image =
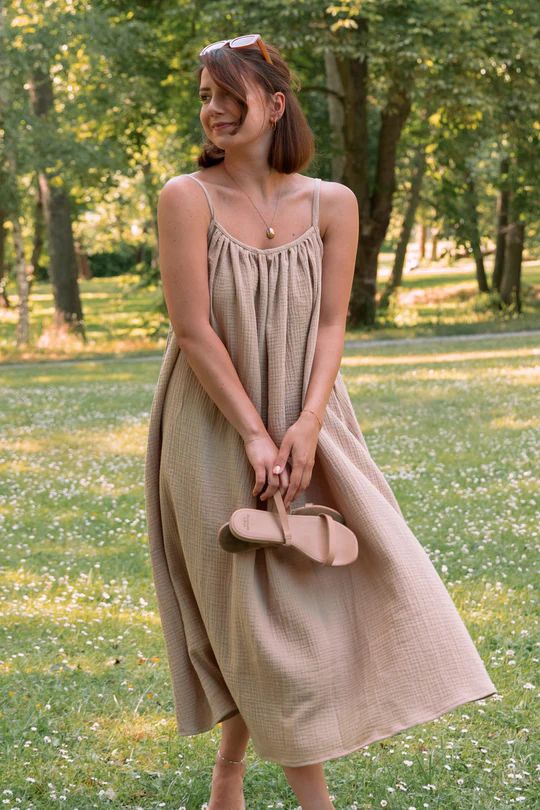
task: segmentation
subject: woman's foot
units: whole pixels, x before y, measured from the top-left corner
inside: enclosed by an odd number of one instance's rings
[[[207,810],[245,810],[245,802],[243,790],[243,780],[246,768],[246,764],[232,764],[224,761],[216,754],[216,761],[213,768],[211,790],[211,795],[207,806]]]

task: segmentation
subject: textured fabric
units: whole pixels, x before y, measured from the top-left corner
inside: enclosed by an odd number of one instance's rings
[[[334,758],[438,716],[459,705],[494,694],[496,689],[449,594],[422,546],[409,528],[389,484],[369,453],[340,371],[337,375],[320,432],[311,483],[292,506],[311,501],[336,507],[359,539],[358,560],[345,567],[323,567],[290,548],[261,548],[239,554],[226,553],[217,542],[217,530],[238,507],[268,508],[252,494],[254,472],[246,457],[242,439],[203,388],[178,345],[171,325],[151,409],[145,469],[145,492],[151,562],[170,669],[179,735],[194,735],[211,729],[215,724],[240,711],[259,757],[295,767]],[[211,325],[226,346],[242,382],[277,446],[302,409],[315,349],[320,304],[323,245],[318,226],[320,180],[315,178],[311,227],[291,243],[262,250],[245,244],[228,233],[215,218],[212,195],[205,183],[190,175],[205,190],[212,216],[207,237]]]

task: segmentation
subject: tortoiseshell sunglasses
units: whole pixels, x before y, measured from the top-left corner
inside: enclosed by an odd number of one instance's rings
[[[228,45],[232,48],[241,48],[250,47],[256,44],[260,49],[265,60],[271,64],[273,64],[267,49],[260,34],[249,34],[236,37],[232,39],[217,41],[206,46],[200,51],[199,56],[200,56],[210,51],[215,50]]]

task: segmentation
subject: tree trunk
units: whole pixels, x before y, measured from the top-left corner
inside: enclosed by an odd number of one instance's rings
[[[421,260],[425,258],[426,252],[426,226],[424,222],[420,220],[418,231],[418,259]]]
[[[331,172],[333,181],[342,182],[345,165],[345,152],[344,129],[345,118],[344,113],[344,93],[336,58],[333,52],[327,48],[324,54],[326,85],[329,91],[327,95],[328,113],[331,137]]]
[[[10,185],[9,154],[10,147],[9,136],[9,126],[7,122],[8,111],[10,107],[10,99],[8,89],[9,66],[5,57],[4,39],[7,16],[5,3],[0,0],[0,130],[3,134],[0,138],[3,143],[3,148],[0,152],[0,188],[2,188],[2,209],[0,209],[0,299],[4,308],[10,308],[10,303],[6,291],[8,270],[5,257],[6,237],[5,225],[9,218],[12,197]]]
[[[88,256],[82,245],[76,241],[75,243],[76,257],[78,269],[78,277],[87,280],[91,279],[93,276]]]
[[[3,161],[0,165],[0,178],[2,182],[3,199],[6,209],[2,215],[1,231],[4,237],[4,217],[9,218],[12,228],[15,258],[16,283],[19,297],[16,336],[17,347],[27,344],[29,340],[29,321],[28,288],[24,255],[24,247],[22,231],[19,216],[21,208],[18,184],[18,157],[17,148],[18,144],[17,133],[12,131],[9,115],[11,100],[8,81],[9,71],[6,61],[2,59],[0,63],[0,129],[2,136],[3,147],[1,155]],[[2,46],[6,14],[5,5],[0,2],[0,33]],[[0,58],[6,51],[0,46]],[[2,244],[2,258],[4,246]]]
[[[68,196],[62,189],[58,190],[50,185],[46,174],[40,172],[39,179],[44,208],[45,220],[47,227],[50,262],[49,270],[54,293],[55,309],[55,326],[60,329],[65,326],[85,339],[82,309],[77,276],[78,272],[74,247]]]
[[[432,226],[431,245],[431,252],[430,257],[431,261],[438,261],[438,235],[439,233],[436,227]]]
[[[11,221],[13,230],[13,240],[15,252],[15,262],[17,286],[19,301],[19,315],[17,323],[16,338],[16,347],[27,345],[29,341],[29,310],[28,305],[29,293],[29,289],[24,252],[24,243],[21,226],[19,221],[18,216],[13,216]]]
[[[524,223],[513,221],[506,228],[505,260],[503,276],[501,281],[500,294],[502,304],[508,306],[515,304],[516,312],[521,312],[521,302],[520,291],[521,271],[524,240]]]
[[[0,209],[0,307],[9,308],[10,304],[6,291],[7,279],[8,281],[7,274],[8,269],[6,265],[5,249],[6,245],[6,234],[5,225],[7,217],[5,211]]]
[[[34,221],[32,254],[31,255],[30,262],[32,269],[32,274],[29,280],[30,288],[36,276],[43,249],[45,223],[44,221],[43,206],[39,181],[37,177],[36,187],[37,191],[34,212]]]
[[[392,209],[392,202],[395,185],[395,171],[396,153],[403,126],[410,112],[411,106],[406,83],[407,77],[402,76],[389,88],[387,106],[382,110],[377,148],[377,159],[373,189],[370,194],[369,182],[367,97],[368,89],[368,66],[367,57],[351,58],[336,56],[336,62],[343,88],[344,100],[344,129],[345,159],[343,182],[354,191],[359,202],[360,216],[360,237],[350,301],[349,313],[351,326],[374,323],[376,312],[376,284],[379,251],[386,234]],[[356,37],[366,41],[368,29],[367,21],[360,18],[357,23]]]
[[[509,191],[508,176],[510,165],[509,158],[506,157],[501,160],[500,167],[500,188],[497,209],[497,226],[496,249],[492,279],[492,289],[500,291],[501,281],[503,276],[505,260],[505,248],[506,240],[505,229],[508,223],[509,199]]]
[[[158,232],[157,211],[158,189],[152,172],[152,168],[149,162],[145,161],[142,165],[142,170],[144,182],[144,186],[152,217],[151,221],[154,238],[155,249],[152,251],[151,266],[152,273],[159,274],[159,241]]]
[[[371,324],[375,323],[376,301],[376,284],[379,252],[387,232],[391,214],[395,187],[395,169],[397,148],[403,127],[411,108],[410,100],[405,90],[395,87],[390,94],[390,100],[381,115],[381,122],[378,141],[378,150],[374,189],[368,201],[368,217],[364,216],[363,242],[358,261],[360,272],[354,279],[351,300],[351,316],[354,324]]]
[[[55,308],[55,325],[58,330],[66,326],[68,330],[78,334],[86,341],[81,302],[77,277],[78,273],[74,246],[69,197],[59,173],[54,173],[49,169],[43,168],[39,171],[38,178],[47,232],[50,261],[49,273],[53,289]],[[29,83],[30,96],[34,114],[42,119],[52,138],[55,134],[52,81],[48,73],[36,67]],[[41,166],[46,167],[47,155],[39,155]]]
[[[470,174],[467,178],[467,197],[466,204],[469,223],[470,243],[475,262],[476,276],[478,287],[480,292],[489,292],[489,288],[486,276],[481,244],[478,220],[478,203],[475,183],[473,178]]]
[[[420,198],[421,189],[426,167],[426,159],[425,148],[423,144],[417,151],[414,158],[410,192],[406,210],[396,251],[392,270],[389,280],[381,297],[380,307],[386,306],[393,290],[401,284],[407,248],[409,243]]]
[[[15,269],[16,283],[19,301],[18,306],[18,317],[16,331],[16,347],[28,345],[30,332],[29,321],[29,308],[28,303],[29,291],[24,252],[24,243],[19,214],[21,208],[19,191],[18,187],[17,158],[15,143],[10,132],[6,129],[4,133],[4,145],[5,169],[2,174],[10,203],[9,219],[11,223],[15,258]]]

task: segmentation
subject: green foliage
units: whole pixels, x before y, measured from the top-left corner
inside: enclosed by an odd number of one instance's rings
[[[469,178],[474,180],[481,237],[484,243],[495,237],[495,205],[500,185],[500,158],[509,156],[513,211],[526,224],[526,245],[532,253],[540,246],[540,47],[540,5],[534,0],[472,2],[468,0],[343,0],[336,2],[270,0],[261,6],[250,2],[167,0],[152,3],[109,0],[53,0],[49,2],[5,0],[0,49],[0,207],[13,215],[19,210],[28,261],[34,237],[35,173],[41,169],[69,192],[76,236],[89,254],[115,253],[119,244],[156,251],[155,213],[159,189],[171,176],[193,170],[202,138],[196,82],[199,49],[209,41],[256,30],[280,49],[301,81],[300,100],[316,136],[317,156],[308,173],[330,178],[332,169],[332,143],[325,82],[325,52],[329,50],[339,58],[367,58],[369,69],[367,124],[369,193],[375,189],[381,111],[388,107],[397,88],[411,97],[412,111],[399,143],[396,193],[388,244],[394,245],[406,203],[412,156],[422,144],[429,156],[420,209],[423,219],[438,225],[442,234],[467,247],[470,240]],[[54,110],[46,120],[33,113],[28,80],[40,69],[53,78]],[[16,158],[16,177],[7,172],[5,148],[8,140]],[[12,263],[12,243],[8,238],[8,263]],[[138,269],[147,277],[145,262]]]
[[[106,252],[96,253],[89,256],[89,263],[94,277],[111,277],[125,274],[133,271],[135,264],[137,263],[139,251],[131,246],[125,245],[120,245],[118,250],[114,252]]]

